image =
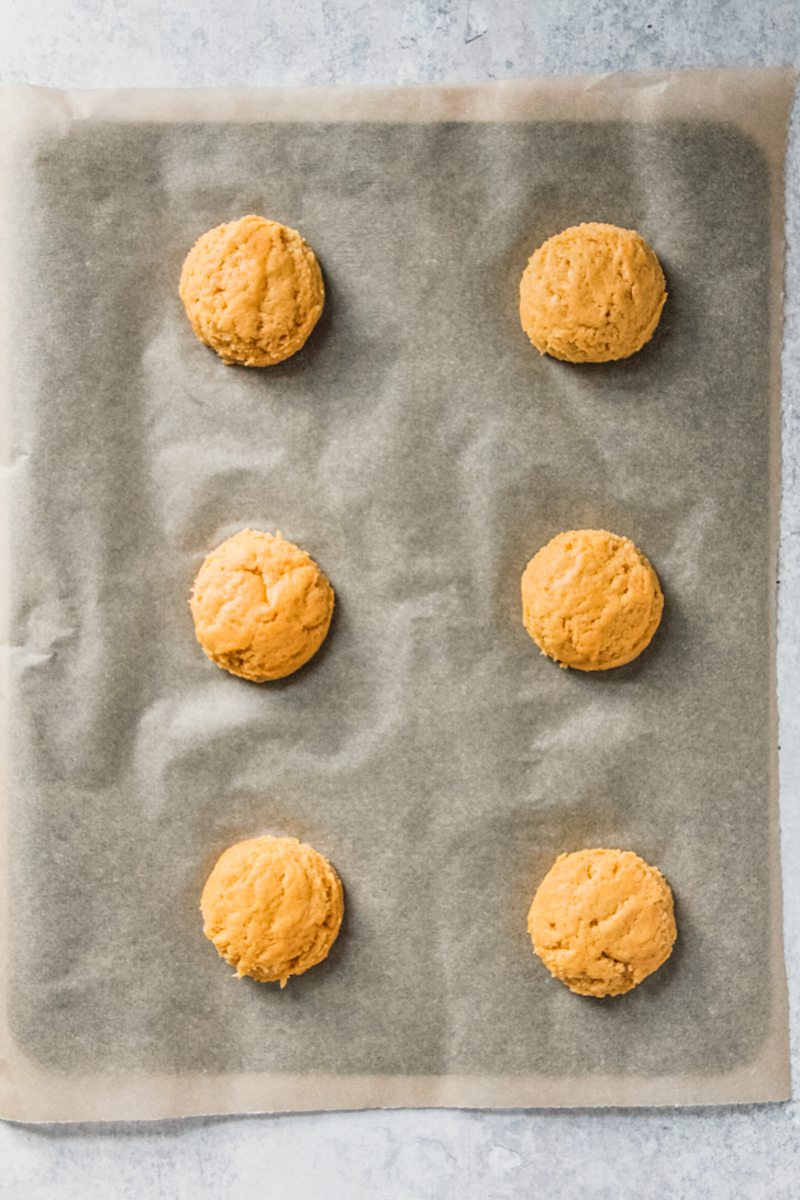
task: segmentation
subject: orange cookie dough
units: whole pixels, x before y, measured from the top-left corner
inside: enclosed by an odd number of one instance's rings
[[[275,680],[295,672],[315,654],[327,635],[334,607],[334,590],[315,561],[304,551],[278,534],[245,529],[223,542],[207,556],[195,580],[190,603],[197,638],[208,658],[230,673],[255,682]]]
[[[528,928],[534,950],[552,974],[577,994],[598,997],[618,995],[629,991],[662,965],[671,953],[676,937],[672,892],[661,873],[630,850],[588,849],[560,855],[538,888],[528,915]]]
[[[521,587],[524,626],[543,653],[566,667],[587,671],[604,670],[624,665],[638,656],[650,642],[660,622],[663,609],[663,597],[657,575],[646,557],[628,539],[603,530],[578,530],[558,534],[530,560],[522,576]]]
[[[242,975],[264,982],[278,981],[283,988],[290,976],[302,974],[326,958],[338,934],[343,916],[343,891],[339,877],[329,861],[310,846],[292,838],[265,836],[234,844],[221,855],[204,885],[200,904],[205,932],[220,955]]]
[[[587,223],[569,228],[545,241],[531,256],[520,282],[520,316],[523,329],[539,352],[573,363],[604,362],[625,358],[637,352],[653,335],[667,297],[664,275],[656,254],[637,232],[602,223]]]
[[[217,227],[202,235],[192,248],[183,264],[179,292],[195,334],[226,362],[259,368],[277,363],[296,353],[305,343],[322,312],[324,300],[323,278],[314,252],[296,230],[259,216],[250,215]]]

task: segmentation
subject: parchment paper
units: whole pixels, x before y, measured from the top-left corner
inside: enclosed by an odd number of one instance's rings
[[[774,656],[783,146],[793,78],[786,72],[711,72],[404,90],[70,93],[15,89],[4,93],[2,415],[8,446],[2,514],[7,593],[4,705],[4,901],[0,1113],[25,1120],[155,1117],[189,1113],[401,1105],[626,1105],[783,1099],[789,1091],[778,856]],[[555,982],[532,954],[524,920],[534,890],[558,852],[593,845],[630,847],[661,867],[675,890],[680,938],[669,964],[626,998],[582,1000]],[[322,261],[329,301],[321,325],[298,357],[264,372],[226,367],[193,338],[176,293],[185,251],[207,227],[253,210],[301,228]],[[205,660],[194,640],[186,598],[200,560],[222,538],[245,525],[280,530],[319,559],[338,593],[336,620],[323,652],[292,680],[261,688],[228,677]],[[283,990],[233,979],[202,934],[198,893],[215,858],[231,841],[269,831],[300,836],[331,857],[346,883],[346,925],[329,961]],[[537,356],[518,326],[516,287],[529,252],[552,232],[586,219],[639,228],[663,260],[670,296],[656,338],[631,361],[575,368]],[[529,556],[560,529],[600,526],[631,536],[652,559],[666,590],[666,618],[650,650],[629,668],[593,676],[561,671],[536,653],[520,623],[518,579]]]

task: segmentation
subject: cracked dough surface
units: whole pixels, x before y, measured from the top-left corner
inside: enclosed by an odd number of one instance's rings
[[[304,551],[278,534],[245,529],[224,541],[206,557],[195,580],[190,603],[197,638],[207,656],[220,667],[233,674],[255,682],[279,679],[296,671],[316,653],[327,635],[334,607],[334,590],[316,562]]]
[[[301,974],[326,958],[338,934],[343,916],[343,890],[338,876],[331,863],[314,848],[293,838],[265,836],[233,844],[220,856],[206,882],[200,899],[205,933],[220,955],[235,968],[239,977],[246,975],[261,982],[279,982],[282,988],[290,976]]]
[[[663,609],[663,597],[658,578],[647,558],[628,539],[603,530],[576,530],[558,534],[530,560],[522,576],[521,587],[524,627],[543,653],[563,665],[585,671],[605,670],[629,663],[646,648],[659,626]]]
[[[520,282],[520,316],[523,329],[539,352],[573,363],[616,361],[634,354],[652,337],[667,297],[664,275],[656,254],[637,232],[602,223],[586,223],[566,229],[544,242],[531,256]]]
[[[314,252],[296,230],[253,214],[217,227],[201,236],[187,255],[181,274],[179,294],[196,335],[226,362],[258,367],[276,364],[296,353],[305,343],[321,314],[325,296],[322,275]]]
[[[600,848],[582,850],[559,856],[537,890],[529,912],[528,927],[535,952],[552,974],[577,994],[598,997],[625,994],[663,964],[670,954],[676,937],[672,891],[661,873],[633,852]]]

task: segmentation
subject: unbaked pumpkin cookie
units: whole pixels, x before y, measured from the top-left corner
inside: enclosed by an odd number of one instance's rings
[[[242,975],[264,982],[279,982],[283,988],[290,976],[302,974],[326,958],[340,930],[344,908],[342,883],[330,862],[314,848],[293,838],[265,836],[233,844],[219,857],[206,882],[200,899],[205,933],[220,955]]]
[[[672,891],[660,871],[631,851],[597,848],[560,855],[537,889],[528,916],[528,929],[535,952],[554,976],[577,994],[600,997],[626,993],[661,966],[670,955],[676,936]]]
[[[548,239],[533,253],[522,276],[520,287],[520,316],[523,329],[539,352],[573,363],[604,362],[625,358],[637,352],[653,335],[667,297],[664,275],[656,253],[637,232],[602,223],[586,223],[568,228]]]
[[[278,534],[246,529],[225,540],[206,557],[195,580],[190,603],[197,638],[207,656],[220,667],[237,676],[259,683],[279,679],[295,672],[316,653],[328,633],[334,606],[334,590],[316,562],[304,551]]]
[[[659,626],[663,609],[663,596],[657,575],[646,557],[630,540],[604,530],[583,529],[558,534],[531,558],[522,576],[521,591],[524,627],[543,653],[563,666],[586,671],[606,670],[629,663],[646,648]]]
[[[325,291],[321,271],[313,250],[296,230],[260,216],[249,215],[210,230],[199,238],[184,261],[178,292],[196,335],[226,362],[259,368],[283,361],[302,348],[322,313]]]

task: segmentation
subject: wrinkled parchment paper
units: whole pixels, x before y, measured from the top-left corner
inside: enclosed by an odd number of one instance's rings
[[[2,415],[7,447],[2,511],[7,583],[2,728],[5,743],[1,1115],[28,1120],[157,1117],[191,1113],[400,1105],[625,1105],[782,1099],[789,1092],[778,861],[774,640],[783,149],[792,78],[784,72],[712,72],[404,90],[70,93],[15,89],[4,93]],[[577,998],[554,981],[531,953],[525,915],[536,886],[558,852],[593,845],[630,847],[661,867],[675,890],[680,938],[670,963],[629,996],[605,1002]],[[320,255],[329,297],[323,320],[302,354],[264,372],[226,367],[193,338],[176,293],[185,251],[206,228],[253,210],[300,228]],[[244,525],[281,530],[317,558],[337,589],[337,617],[324,651],[294,679],[262,688],[233,679],[207,663],[194,641],[186,596],[204,553]],[[633,360],[575,368],[537,356],[518,327],[517,282],[530,251],[552,232],[586,219],[639,228],[663,260],[670,296],[656,338]],[[207,870],[229,842],[269,831],[307,839],[334,861],[346,884],[346,925],[328,961],[284,990],[235,980],[203,936],[197,901]],[[562,671],[538,655],[520,624],[518,579],[529,556],[560,529],[601,526],[631,536],[656,565],[667,597],[664,623],[651,649],[629,668],[594,676]]]

